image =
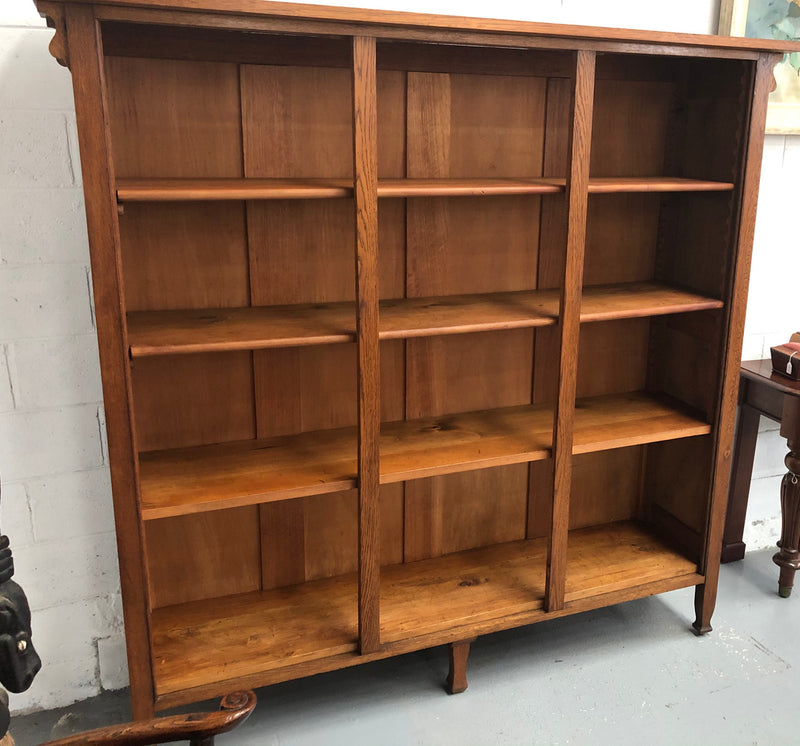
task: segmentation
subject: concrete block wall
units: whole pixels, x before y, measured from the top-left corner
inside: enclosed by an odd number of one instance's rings
[[[18,581],[24,586],[32,608],[34,641],[45,665],[28,692],[10,697],[15,711],[66,704],[127,683],[117,562],[104,431],[97,344],[90,290],[89,259],[71,81],[68,71],[58,65],[46,49],[52,35],[29,1],[5,0],[0,5],[0,486],[0,527],[11,539]]]
[[[0,5],[0,478],[2,482],[1,529],[11,537],[19,581],[28,593],[33,612],[34,639],[45,665],[28,693],[11,697],[13,711],[59,706],[128,684],[95,330],[91,301],[88,253],[70,75],[46,51],[51,35],[29,0],[1,0]],[[781,230],[791,212],[789,183],[797,178],[798,138],[768,137],[744,357],[761,357],[767,348],[800,326],[791,286],[800,255]],[[490,4],[469,0],[353,0],[366,7],[707,33],[716,29],[717,0],[675,0],[666,13],[661,6],[636,0],[542,0],[536,3],[502,0]],[[758,495],[749,528],[750,549],[775,543],[778,475],[782,472],[783,445],[774,429],[766,428],[760,437],[754,486]]]

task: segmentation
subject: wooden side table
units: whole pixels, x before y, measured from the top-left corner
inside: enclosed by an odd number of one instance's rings
[[[738,422],[734,448],[728,510],[723,541],[722,562],[736,561],[744,556],[745,546],[742,540],[760,414],[781,423],[781,435],[787,439],[789,452],[784,460],[789,470],[781,485],[782,532],[779,544],[780,550],[772,559],[780,567],[779,594],[784,598],[791,594],[796,570],[800,567],[800,383],[773,372],[770,360],[743,362],[740,380]]]

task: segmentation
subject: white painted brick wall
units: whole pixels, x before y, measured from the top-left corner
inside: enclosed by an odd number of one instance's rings
[[[0,5],[0,476],[2,480],[1,527],[11,538],[18,580],[25,588],[32,608],[34,640],[45,665],[28,692],[10,697],[14,711],[63,705],[127,683],[117,560],[107,463],[97,347],[89,284],[89,260],[70,74],[48,54],[51,35],[30,0],[1,0]]]
[[[10,698],[14,711],[60,706],[127,683],[123,631],[97,354],[88,275],[88,255],[70,74],[53,60],[47,49],[51,36],[30,0],[0,0],[0,475],[2,479],[1,529],[11,537],[19,581],[28,593],[33,613],[34,639],[45,665],[29,692]],[[796,280],[800,254],[783,228],[794,213],[789,186],[796,177],[800,151],[799,138],[769,137],[767,147],[744,357],[762,357],[765,347],[799,328],[798,308],[789,289]],[[675,0],[667,14],[660,5],[629,0],[543,0],[537,3],[502,0],[491,4],[448,0],[345,0],[344,4],[436,12],[708,33],[716,26],[716,0]],[[773,430],[760,437],[754,504],[768,520],[774,516],[777,497],[773,482],[782,469],[782,446]],[[751,511],[751,525],[762,519]]]

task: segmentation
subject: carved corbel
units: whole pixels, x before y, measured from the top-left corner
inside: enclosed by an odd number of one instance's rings
[[[69,61],[68,46],[63,4],[56,2],[51,2],[48,0],[39,0],[37,3],[37,8],[41,16],[45,18],[48,27],[54,29],[55,33],[49,45],[49,50],[53,57],[63,66],[69,68]]]

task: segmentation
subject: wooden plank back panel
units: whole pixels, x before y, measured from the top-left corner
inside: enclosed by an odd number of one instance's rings
[[[679,88],[671,118],[668,166],[670,172],[691,178],[703,174],[703,178],[737,183],[742,161],[740,153],[746,124],[744,114],[747,110],[743,80],[747,79],[747,68],[740,62],[707,60],[693,62]],[[730,239],[737,201],[736,192],[716,195],[699,194],[690,199],[678,197],[664,200],[664,230],[658,258],[658,269],[661,277],[719,298],[724,298],[731,264]]]
[[[722,311],[706,311],[701,313],[676,315],[652,320],[650,367],[648,375],[648,389],[663,392],[683,401],[703,413],[709,423],[714,419],[720,382],[718,369],[720,337],[724,321]]]
[[[242,146],[238,70],[236,64],[108,57],[105,61],[110,106],[109,111],[116,174],[118,178],[145,177],[242,177]]]
[[[584,269],[584,286],[652,280],[655,276],[656,254],[658,243],[661,202],[658,194],[596,194],[590,196],[588,204],[586,250]]]
[[[530,401],[532,337],[527,329],[502,332],[409,340],[407,359],[408,390],[405,417],[410,418],[526,403]],[[524,537],[527,495],[527,466],[520,465],[414,481],[406,485],[405,560],[410,561],[475,547]]]
[[[248,177],[348,177],[352,175],[352,89],[348,69],[254,66],[242,66],[242,87],[245,172]],[[355,294],[353,201],[345,200],[247,203],[252,303],[256,305],[354,300]],[[254,356],[256,404],[259,437],[356,424],[356,366],[355,345],[257,352]],[[311,499],[261,506],[263,584],[265,589],[356,569],[356,492],[347,492],[333,500]],[[378,76],[378,102],[381,115],[378,137],[380,175],[404,176],[405,75],[389,71]],[[381,205],[379,227],[379,273],[385,297],[402,297],[404,289],[404,202],[390,199]],[[389,420],[402,418],[403,352],[401,343],[382,344],[382,416]],[[392,516],[402,509],[398,486],[382,490],[383,509]],[[387,557],[395,560],[403,538],[388,542]]]
[[[241,72],[242,121],[245,173],[247,177],[352,177],[352,89],[347,69],[242,65]],[[355,239],[351,200],[248,202],[247,210],[252,304],[257,305],[354,300],[353,254]],[[355,345],[262,351],[254,354],[256,416],[258,437],[355,424]],[[305,500],[294,500],[284,504],[260,506],[262,586],[267,588],[305,581],[307,544]],[[331,500],[314,506],[324,513],[324,523],[346,537],[351,530],[351,515],[341,509],[341,501]],[[337,566],[356,549],[342,546],[328,558],[329,566]]]
[[[741,191],[742,145],[746,132],[747,92],[749,77],[747,66],[739,62],[693,59],[680,86],[672,115],[669,146],[671,172],[691,177],[703,173],[705,178],[719,178],[736,184],[733,192],[716,194],[676,195],[663,199],[662,228],[657,259],[657,277],[723,299],[729,299],[733,256],[731,244]],[[716,421],[722,383],[721,361],[726,349],[725,318],[729,310],[662,318],[653,324],[648,388],[667,392],[701,411],[709,422]],[[708,524],[710,480],[708,470],[714,456],[710,438],[688,440],[685,445],[663,444],[649,447],[646,491],[652,502],[651,518],[659,530],[699,560],[700,546]]]
[[[260,588],[260,543],[257,505],[152,521],[146,524],[147,545],[160,548],[151,552],[150,571],[154,578],[152,602],[154,608],[256,590]]]
[[[233,307],[247,306],[249,302],[247,255],[244,208],[241,204],[210,203],[209,204],[128,204],[119,219],[122,248],[125,296],[127,311]]]
[[[414,178],[541,176],[543,165],[546,81],[540,78],[409,73],[407,103],[407,177]],[[407,211],[407,296],[411,297],[536,288],[540,199],[536,197],[510,197],[479,201],[472,199],[409,199]],[[472,334],[456,339],[436,338],[407,341],[406,418],[531,402],[532,387],[533,332],[524,330],[494,334]],[[405,557],[407,561],[525,536],[528,467],[523,465],[417,481],[406,485]],[[466,515],[481,516],[476,520],[461,520]]]
[[[245,161],[245,172],[248,177],[318,177],[347,178],[352,176],[352,93],[349,70],[339,68],[242,65],[241,74],[243,138]]]
[[[571,530],[637,518],[643,475],[645,446],[636,446],[578,455],[573,458],[572,483],[569,526]]]
[[[577,397],[581,398],[600,395],[645,390],[647,380],[650,322],[648,318],[611,321],[581,325],[577,367]]]
[[[234,64],[107,57],[105,64],[109,88],[109,115],[117,177],[239,177],[243,175],[238,68]],[[244,211],[241,204],[220,205],[130,205],[119,221],[127,309],[138,310],[248,305],[249,297]],[[140,450],[147,450],[254,437],[252,358],[248,352],[231,355],[203,355],[131,365],[136,427]],[[184,519],[165,519],[145,533],[153,604],[157,606],[257,589],[260,582],[255,508]],[[188,552],[196,539],[209,551]]]
[[[710,477],[708,466],[713,457],[713,438],[706,436],[648,445],[644,489],[648,502],[646,506],[647,515],[666,537],[672,535],[676,541],[681,541],[683,532],[677,527],[682,527],[694,533],[698,546],[705,531],[708,518],[708,495],[710,487]],[[664,523],[663,513],[672,519]],[[694,560],[700,561],[700,557],[695,555]]]
[[[617,80],[598,80],[596,85],[590,168],[592,176],[603,177],[659,176],[664,175],[665,137],[674,85],[669,82]]]
[[[253,383],[250,352],[235,352],[231,353],[212,353],[165,359],[139,359],[131,363],[134,400],[136,407],[138,443],[141,451],[158,450],[252,438],[256,436],[252,403]]]

